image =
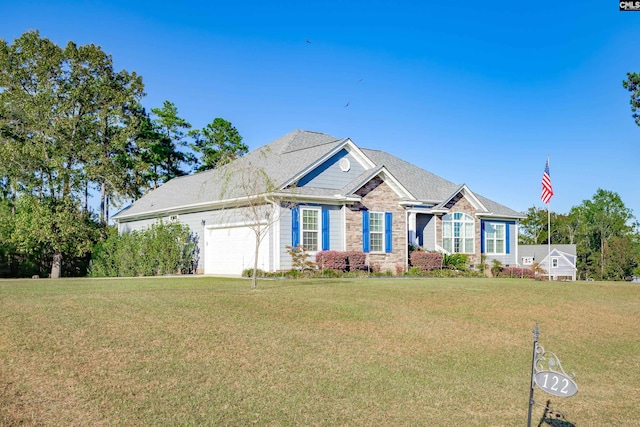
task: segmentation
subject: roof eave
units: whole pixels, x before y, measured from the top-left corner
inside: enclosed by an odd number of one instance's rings
[[[277,192],[272,194],[277,197],[285,198],[294,202],[298,201],[323,202],[334,204],[351,203],[359,202],[362,198],[360,196],[336,194],[332,196],[320,195],[313,195],[301,193]]]
[[[490,212],[483,212],[481,213],[476,213],[476,216],[480,217],[499,218],[519,219],[523,219],[527,217],[525,215],[517,214],[518,215],[501,214]]]
[[[198,212],[220,208],[238,206],[242,205],[250,200],[264,198],[267,194],[260,194],[248,197],[246,196],[236,198],[196,203],[174,207],[164,208],[144,211],[139,213],[135,213],[127,215],[121,215],[117,217],[111,217],[116,222],[122,222],[122,220],[130,221],[136,219],[141,219],[154,218],[162,215],[166,215],[186,213]]]

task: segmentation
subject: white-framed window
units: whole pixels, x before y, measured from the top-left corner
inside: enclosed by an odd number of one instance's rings
[[[506,254],[506,223],[492,223],[488,222],[484,224],[485,237],[485,253],[490,254]]]
[[[559,258],[555,257],[552,257],[551,260],[552,268],[557,268],[559,264]]]
[[[301,220],[300,222],[301,230],[300,230],[302,239],[301,240],[302,245],[307,251],[314,252],[319,250],[319,239],[321,227],[320,226],[320,209],[315,209],[301,208]]]
[[[454,212],[443,216],[442,221],[443,230],[442,245],[445,250],[451,253],[466,253],[470,254],[474,253],[475,227],[475,221],[471,216],[461,212]]]
[[[369,225],[370,247],[370,252],[384,252],[384,221],[384,212],[370,212],[369,217]]]
[[[523,265],[532,265],[533,263],[533,257],[523,257]]]

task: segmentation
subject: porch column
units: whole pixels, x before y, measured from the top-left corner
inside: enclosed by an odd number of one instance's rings
[[[418,246],[417,238],[416,225],[416,213],[414,212],[409,212],[408,217],[408,235],[409,233],[408,240],[410,245]]]

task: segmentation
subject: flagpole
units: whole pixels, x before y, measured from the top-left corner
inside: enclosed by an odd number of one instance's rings
[[[549,203],[547,204],[548,222],[548,258],[547,256],[548,264],[548,280],[551,281],[551,269],[552,265],[550,257],[551,247],[551,238],[550,217],[550,210]]]
[[[551,250],[551,238],[550,217],[550,199],[547,204],[548,222],[548,258],[547,256],[548,264],[548,280],[550,283],[551,279],[551,270],[552,264],[550,256]],[[547,162],[547,167],[549,167],[549,157],[548,155]]]
[[[550,257],[551,249],[551,237],[550,214],[550,201],[553,195],[553,189],[551,183],[549,168],[549,157],[548,155],[542,180],[542,191],[541,198],[543,202],[547,205],[548,227],[548,254],[547,258],[548,262],[548,280],[551,281],[551,271],[552,265]]]

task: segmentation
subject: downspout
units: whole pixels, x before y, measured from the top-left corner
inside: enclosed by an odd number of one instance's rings
[[[518,239],[519,233],[519,228],[518,230],[519,223],[517,220],[514,226],[515,242],[515,246],[516,250],[515,251],[515,255],[516,265],[520,268],[524,267],[520,264],[519,259],[518,253],[519,249],[519,237]]]
[[[342,234],[343,242],[343,250],[347,252],[347,227],[346,222],[347,210],[349,209],[345,203],[342,207],[342,212],[343,230]]]

